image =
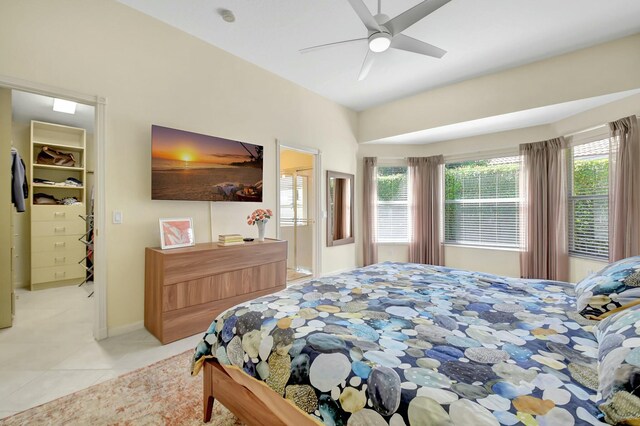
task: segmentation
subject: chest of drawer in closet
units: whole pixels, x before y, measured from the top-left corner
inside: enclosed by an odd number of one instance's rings
[[[31,216],[32,222],[45,221],[58,221],[81,220],[78,215],[84,215],[86,208],[82,203],[77,205],[34,205],[32,209]]]
[[[86,223],[78,218],[77,220],[59,221],[43,221],[33,222],[31,228],[32,237],[64,236],[67,235],[83,235],[86,231]]]
[[[32,268],[31,273],[31,282],[33,284],[82,278],[86,273],[82,265],[77,264],[71,265],[53,267]]]
[[[59,252],[60,251],[65,251],[84,247],[84,245],[78,240],[80,236],[76,235],[69,236],[57,236],[35,237],[31,238],[32,257],[34,257],[34,253],[53,251]]]
[[[83,259],[86,254],[86,249],[83,247],[79,247],[63,251],[57,251],[37,252],[32,255],[31,262],[32,268],[53,267],[72,265],[78,264],[81,259]]]

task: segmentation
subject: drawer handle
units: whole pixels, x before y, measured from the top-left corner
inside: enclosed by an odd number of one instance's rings
[[[54,245],[56,247],[62,247],[66,246],[66,242],[55,242]]]
[[[54,261],[56,263],[64,263],[66,261],[66,257],[56,257]]]
[[[54,212],[54,217],[64,217],[66,216],[66,212]]]
[[[56,227],[54,228],[54,232],[64,232],[66,231],[66,227],[62,226],[64,227]]]
[[[62,271],[64,272],[55,272],[55,278],[64,277],[66,274],[66,272]]]

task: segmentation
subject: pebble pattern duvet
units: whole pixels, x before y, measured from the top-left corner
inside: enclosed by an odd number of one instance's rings
[[[197,374],[205,358],[214,357],[219,363],[235,365],[326,425],[388,425],[392,426],[441,425],[599,425],[603,416],[597,408],[597,344],[591,330],[594,323],[577,314],[573,286],[561,282],[515,279],[436,266],[387,262],[291,286],[286,290],[239,305],[223,313],[213,322],[195,351],[191,374]]]

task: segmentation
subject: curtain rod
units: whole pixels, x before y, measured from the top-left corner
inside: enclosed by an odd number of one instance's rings
[[[578,135],[582,133],[584,133],[608,127],[608,124],[602,124],[597,126],[596,126],[571,133],[564,135],[566,137],[570,137]],[[635,115],[637,119],[638,117],[640,120],[640,115],[632,114]]]
[[[604,124],[603,124],[601,125],[596,126],[586,129],[585,129],[571,133],[564,135],[564,137],[570,137],[578,135],[584,133],[604,128],[608,125]]]

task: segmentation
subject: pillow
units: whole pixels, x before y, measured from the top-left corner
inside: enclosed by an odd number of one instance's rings
[[[600,271],[587,277],[576,285],[577,303],[578,312],[586,318],[598,320],[603,319],[610,315],[640,303],[640,256],[635,256],[617,261],[608,265]]]
[[[599,384],[598,391],[599,399],[598,404],[600,409],[605,415],[605,420],[612,424],[640,424],[640,305],[638,305],[610,316],[598,324],[594,329],[594,333],[598,341],[598,372]]]

